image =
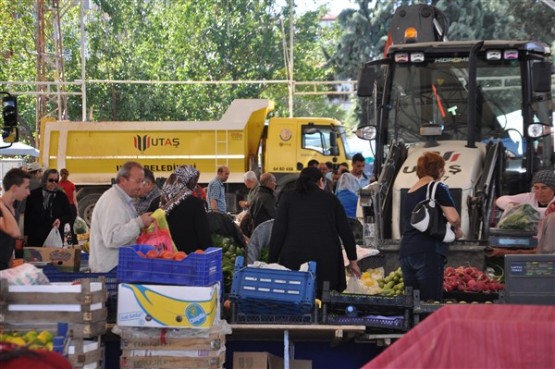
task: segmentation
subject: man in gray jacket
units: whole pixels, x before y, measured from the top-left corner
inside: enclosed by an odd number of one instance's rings
[[[95,205],[92,216],[90,234],[90,251],[89,262],[92,272],[99,273],[105,273],[110,271],[118,265],[118,248],[134,244],[143,227],[147,227],[154,221],[149,212],[138,215],[134,205],[134,197],[139,195],[145,180],[144,170],[141,164],[131,161],[125,163],[119,170],[116,177],[116,184],[106,191],[102,195]]]

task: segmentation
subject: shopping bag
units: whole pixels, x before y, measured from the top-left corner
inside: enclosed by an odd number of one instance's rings
[[[57,227],[52,227],[51,231],[50,232],[45,240],[43,244],[43,246],[52,247],[59,247],[59,248],[63,247],[63,240]]]
[[[173,243],[169,229],[161,229],[155,220],[152,227],[145,228],[141,233],[137,239],[137,244],[154,246],[160,252],[165,251],[169,251],[173,252],[177,251],[174,248]]]
[[[73,224],[73,229],[76,235],[77,234],[87,234],[89,231],[89,229],[84,219],[77,215]]]
[[[148,232],[153,233],[156,225],[160,231],[168,234],[171,240],[171,233],[169,225],[166,218],[166,214],[164,210],[159,208],[152,212],[151,217],[154,218],[154,222],[148,227]],[[176,246],[172,238],[172,243],[171,243],[174,253],[178,251]]]
[[[435,196],[436,190],[439,182],[429,182],[427,189],[427,195],[426,199],[418,203],[412,211],[410,223],[413,227],[419,231],[427,234],[434,238],[446,243],[452,243],[455,239],[455,235],[454,228],[447,221],[438,202],[436,201]]]
[[[530,231],[535,231],[538,229],[538,225],[540,221],[540,213],[532,205],[525,203],[508,206],[503,213],[498,223],[498,228],[503,229],[512,229]]]

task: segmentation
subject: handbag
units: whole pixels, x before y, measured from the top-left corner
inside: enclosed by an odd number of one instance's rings
[[[428,184],[427,188],[426,199],[418,203],[412,211],[410,223],[415,229],[445,243],[452,243],[455,239],[455,234],[453,226],[448,222],[443,213],[440,205],[436,200],[435,195],[437,187],[441,183],[437,181],[433,181]]]
[[[157,220],[152,223],[153,226],[144,229],[141,233],[136,240],[137,244],[154,246],[160,252],[165,251],[169,251],[173,252],[175,251],[173,243],[169,229],[161,229],[159,226]]]

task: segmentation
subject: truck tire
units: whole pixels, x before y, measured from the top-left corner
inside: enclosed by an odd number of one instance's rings
[[[92,215],[94,207],[101,195],[100,193],[93,193],[87,195],[79,200],[78,204],[79,210],[79,215],[86,221],[87,225],[91,226]]]

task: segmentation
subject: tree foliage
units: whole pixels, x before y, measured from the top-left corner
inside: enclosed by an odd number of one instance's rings
[[[268,98],[276,101],[276,115],[288,115],[289,86],[285,83],[230,83],[234,81],[285,81],[289,77],[286,62],[290,45],[288,31],[290,12],[288,6],[279,7],[274,0],[156,0],[92,0],[85,17],[86,33],[85,55],[87,111],[87,118],[94,120],[206,120],[219,118],[234,98]],[[397,0],[355,0],[359,9],[342,11],[334,24],[324,26],[319,20],[326,12],[326,8],[295,15],[294,81],[313,81],[356,80],[361,66],[368,61],[381,56],[391,16],[397,6],[423,1]],[[434,0],[429,2],[444,11],[451,24],[449,39],[538,39],[549,44],[555,39],[555,11],[538,0],[523,1],[503,0]],[[24,92],[34,92],[36,88],[32,83],[36,80],[36,0],[0,1],[0,81],[28,81],[29,85],[3,84],[0,89],[18,92],[21,134],[25,141],[31,141],[35,126],[36,96]],[[45,79],[53,81],[60,77],[69,82],[81,80],[81,40],[79,3],[72,0],[59,0],[62,17],[61,29],[64,54],[65,74],[59,77],[51,67]],[[342,100],[330,94],[334,86],[297,86],[294,101],[294,116],[320,115],[345,120],[344,112],[339,105],[329,102]],[[54,64],[54,31],[52,14],[47,12],[45,23],[46,58],[49,65]],[[80,120],[82,115],[81,96],[72,94],[68,99],[68,115],[71,120]],[[124,80],[141,81],[161,81],[155,84],[107,82]],[[79,93],[81,86],[63,87],[71,93]],[[331,95],[309,95],[311,89]],[[48,102],[48,112],[56,108],[56,102]],[[44,0],[47,10],[54,4],[49,0]],[[356,112],[349,119],[353,125],[356,120]],[[167,81],[180,81],[181,84],[168,84]],[[199,85],[190,81],[205,81]]]
[[[92,5],[85,16],[86,38],[87,118],[94,120],[200,120],[219,119],[234,98],[269,98],[277,101],[275,114],[287,114],[287,84],[268,84],[263,81],[288,79],[284,56],[284,40],[288,41],[289,8],[276,7],[274,0],[201,0],[195,1],[91,0]],[[9,32],[3,32],[0,42],[3,57],[14,43],[16,49],[29,51],[8,60],[5,56],[0,67],[0,80],[35,80],[36,66],[35,48],[36,10],[31,0],[14,5],[6,0],[0,0],[8,6],[0,8],[0,16],[7,20],[13,14],[20,23]],[[332,32],[322,29],[319,23],[323,10],[295,16],[295,80],[327,80],[334,78],[330,67],[326,65],[323,49],[329,45]],[[81,80],[80,10],[71,0],[65,0],[65,12],[61,23],[64,47],[65,81]],[[326,96],[308,96],[296,101],[294,114],[313,113],[340,114],[341,108],[327,104]],[[68,101],[68,115],[71,120],[80,120],[82,112],[81,96],[69,96]],[[26,117],[25,124],[31,134],[34,130],[34,97],[28,96],[28,110],[20,109]],[[69,86],[70,92],[80,92],[80,86]],[[230,83],[248,80],[262,81],[261,83]],[[161,81],[156,84],[146,84],[138,81]],[[119,83],[126,80],[137,81],[137,83]],[[191,81],[204,81],[193,85]],[[15,30],[28,29],[26,33]],[[180,81],[169,85],[168,81]]]

